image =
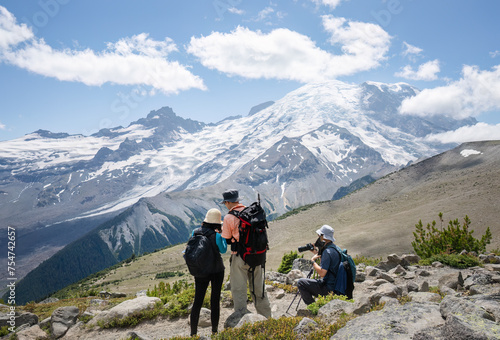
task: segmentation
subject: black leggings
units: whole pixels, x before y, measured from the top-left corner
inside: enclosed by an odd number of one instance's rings
[[[194,301],[190,317],[191,335],[196,335],[199,319],[200,312],[209,283],[211,283],[211,299],[210,304],[211,314],[212,332],[218,332],[218,327],[220,312],[220,297],[222,285],[224,278],[224,271],[221,272],[212,274],[205,278],[195,278],[195,294]]]

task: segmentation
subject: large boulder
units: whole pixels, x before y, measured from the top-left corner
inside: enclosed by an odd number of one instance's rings
[[[69,328],[76,324],[77,318],[79,314],[79,310],[78,307],[72,306],[66,307],[60,307],[55,310],[52,314],[51,319],[51,333],[55,338],[59,338],[65,335]]]
[[[430,305],[410,302],[404,305],[396,306],[392,308],[385,308],[379,311],[371,312],[358,317],[350,321],[333,336],[329,339],[361,339],[365,340],[394,339],[411,339],[413,335],[427,328],[432,328],[445,324],[437,305]]]
[[[99,321],[106,323],[113,319],[122,319],[127,317],[133,314],[144,310],[153,308],[155,304],[162,301],[156,297],[141,296],[130,300],[127,300],[110,309],[109,311],[100,313],[89,322],[90,325],[97,325]]]
[[[236,325],[235,327],[240,327],[247,323],[251,324],[262,321],[266,321],[268,319],[264,316],[259,314],[249,313],[243,316]]]

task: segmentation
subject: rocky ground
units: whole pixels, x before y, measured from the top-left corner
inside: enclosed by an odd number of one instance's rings
[[[425,267],[416,265],[418,257],[411,255],[398,256],[394,254],[374,267],[358,264],[353,303],[335,299],[320,309],[316,321],[320,320],[327,323],[334,323],[342,312],[359,315],[334,335],[331,339],[415,339],[419,340],[468,339],[500,339],[500,257],[490,257],[487,262],[498,263],[465,269],[454,269],[438,263]],[[19,339],[42,339],[48,335],[41,330],[45,324],[50,326],[53,334],[61,339],[95,339],[106,340],[127,339],[133,336],[143,339],[166,339],[176,336],[188,336],[190,331],[187,317],[173,320],[159,319],[148,321],[127,329],[99,329],[96,321],[114,317],[122,317],[154,305],[158,298],[140,296],[107,310],[105,304],[97,302],[84,312],[93,319],[86,324],[76,319],[80,312],[77,307],[63,307],[55,311],[50,318],[41,322],[28,313],[17,316],[16,324],[27,323],[17,334]],[[286,312],[296,294],[286,293],[280,289],[268,284],[267,289],[272,306],[273,318],[285,316],[304,316],[297,330],[297,338],[307,338],[307,333],[318,326],[303,303],[296,309],[298,297],[288,313]],[[254,307],[249,304],[249,315],[234,315],[230,301],[223,300],[219,330],[225,327],[238,327],[238,323],[260,321],[261,317],[254,314]],[[294,269],[287,275],[269,271],[266,276],[270,282],[291,283],[309,273],[310,262],[299,258],[294,264]],[[209,310],[203,310],[198,335],[209,335],[211,331]],[[382,310],[369,312],[372,307],[384,302]],[[1,324],[10,318],[5,313],[0,319]],[[437,288],[445,297],[437,293]]]

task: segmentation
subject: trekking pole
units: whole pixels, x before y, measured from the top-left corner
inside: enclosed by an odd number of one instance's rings
[[[288,312],[291,307],[293,304],[295,300],[300,293],[300,291],[298,291],[293,299],[291,303],[287,309],[286,314],[290,314]],[[308,278],[310,278],[312,276],[314,269],[313,267],[308,274],[307,277]],[[296,311],[298,310],[298,306],[300,305],[301,298],[300,297],[296,307]]]

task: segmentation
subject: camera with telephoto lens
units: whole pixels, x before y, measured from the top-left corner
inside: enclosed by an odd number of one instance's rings
[[[309,250],[313,250],[315,248],[313,244],[311,243],[309,243],[304,246],[298,247],[298,251],[301,252],[303,252]]]

